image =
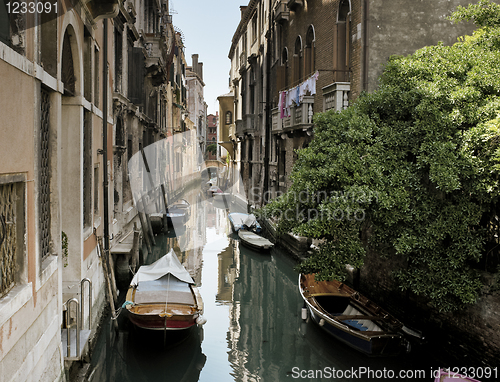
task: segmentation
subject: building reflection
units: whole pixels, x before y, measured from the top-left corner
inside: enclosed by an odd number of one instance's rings
[[[232,253],[232,260],[229,255],[218,263],[224,266],[218,269],[223,275],[219,277],[219,289],[231,304],[230,313],[230,326],[227,333],[228,349],[228,359],[232,368],[235,381],[283,380],[297,364],[307,364],[314,369],[320,367],[323,357],[319,357],[314,346],[305,346],[304,337],[300,334],[301,322],[299,315],[301,301],[298,293],[296,275],[289,267],[280,266],[275,254],[258,253],[239,245],[238,241],[231,239],[230,249]]]

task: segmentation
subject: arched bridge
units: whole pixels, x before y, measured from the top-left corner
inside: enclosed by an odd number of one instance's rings
[[[207,160],[203,163],[205,163],[205,168],[213,167],[222,168],[226,166],[227,165],[223,162],[218,160]]]

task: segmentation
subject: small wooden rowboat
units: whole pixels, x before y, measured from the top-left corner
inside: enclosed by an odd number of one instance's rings
[[[240,239],[241,243],[253,249],[258,250],[268,250],[274,246],[272,242],[265,238],[252,232],[246,230],[240,229],[238,232],[238,236]]]
[[[167,254],[149,266],[141,266],[133,278],[127,293],[125,305],[131,322],[141,328],[153,330],[179,330],[186,329],[196,324],[204,324],[206,320],[202,317],[203,309],[203,302],[201,296],[190,275],[179,261],[173,249]]]
[[[324,330],[339,340],[359,351],[371,356],[377,356],[396,355],[410,350],[410,344],[402,333],[404,325],[389,313],[373,302],[339,281],[326,281],[316,282],[314,274],[300,274],[299,279],[299,289],[310,317]]]

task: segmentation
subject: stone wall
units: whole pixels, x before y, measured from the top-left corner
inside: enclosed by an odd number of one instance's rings
[[[423,332],[428,342],[425,348],[431,351],[435,348],[440,352],[433,357],[448,366],[486,366],[493,367],[498,365],[498,357],[500,353],[500,291],[494,291],[489,287],[484,288],[476,304],[463,310],[447,313],[441,313],[428,305],[424,298],[408,293],[399,292],[397,285],[391,276],[391,271],[405,265],[403,261],[385,259],[376,254],[371,253],[366,257],[365,264],[359,274],[359,278],[354,280],[355,287],[366,296],[371,298],[392,313],[407,325]]]

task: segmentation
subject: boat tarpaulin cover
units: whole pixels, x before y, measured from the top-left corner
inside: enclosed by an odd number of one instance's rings
[[[194,284],[193,280],[187,271],[182,265],[178,259],[173,249],[171,249],[167,254],[159,259],[151,265],[141,266],[133,278],[131,284],[133,286],[138,285],[139,282],[150,281],[156,280],[169,273],[178,278],[178,279],[187,283]]]

